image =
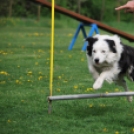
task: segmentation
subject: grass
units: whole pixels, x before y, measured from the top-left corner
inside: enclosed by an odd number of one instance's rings
[[[49,96],[49,74],[50,70],[49,66],[50,62],[50,28],[39,25],[41,24],[34,25],[32,21],[30,22],[33,24],[26,26],[23,21],[21,25],[14,20],[12,21],[16,24],[14,26],[7,23],[3,26],[1,26],[0,35],[0,111],[0,130],[1,134],[38,134],[79,134],[98,134],[96,133],[102,134],[106,133],[115,134],[134,134],[134,107],[133,103],[128,103],[125,97],[102,99],[94,99],[62,101],[52,102],[52,113],[48,115],[48,107],[47,96]],[[83,37],[81,33],[72,51],[68,51],[67,49],[75,31],[75,28],[71,27],[67,28],[63,26],[55,28],[55,40],[54,63],[54,72],[53,95],[66,94],[100,93],[111,92],[118,92],[123,91],[123,89],[113,84],[110,85],[105,82],[103,89],[94,92],[92,88],[93,81],[91,76],[88,71],[85,53],[81,51],[83,43]],[[133,90],[133,83],[128,82],[130,90]],[[130,45],[133,44],[123,40]],[[127,30],[131,33],[131,30]],[[104,34],[104,31],[100,32]]]

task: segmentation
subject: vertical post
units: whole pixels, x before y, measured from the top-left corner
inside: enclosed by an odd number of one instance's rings
[[[49,85],[50,91],[50,96],[52,96],[53,81],[53,67],[54,53],[54,0],[52,0],[52,9],[51,13],[52,11],[51,24],[51,45],[50,58],[50,81]],[[49,107],[51,107],[51,102],[49,102]],[[48,112],[51,113],[51,111]]]
[[[84,38],[87,38],[86,32],[84,26],[82,24],[81,28]]]
[[[92,36],[95,30],[95,28],[96,28],[94,24],[92,24],[91,27],[91,29],[88,35],[88,37]],[[85,51],[87,46],[87,42],[85,42],[82,48],[83,51]]]
[[[81,23],[80,23],[73,38],[68,48],[68,50],[72,50],[72,49],[74,45],[78,35],[81,28]]]

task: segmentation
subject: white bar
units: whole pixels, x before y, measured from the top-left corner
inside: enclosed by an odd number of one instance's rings
[[[84,99],[99,98],[105,98],[112,97],[127,96],[134,96],[134,92],[116,92],[114,93],[107,93],[93,94],[83,94],[69,95],[63,95],[49,96],[48,99],[49,101],[56,100],[71,100],[80,99]]]

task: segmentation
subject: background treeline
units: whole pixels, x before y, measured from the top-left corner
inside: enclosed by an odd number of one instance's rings
[[[102,21],[119,21],[134,22],[134,15],[132,14],[124,14],[123,11],[118,11],[117,13],[114,9],[114,8],[127,2],[129,0],[115,0],[117,1],[111,0],[55,0],[55,2],[56,4],[73,11],[97,20]],[[25,18],[29,17],[30,18],[34,17],[33,18],[37,17],[38,20],[40,20],[40,17],[50,17],[51,14],[50,9],[46,8],[43,7],[43,6],[33,2],[35,0],[0,0],[0,17],[23,17]],[[56,13],[55,17],[59,19],[64,17],[63,16],[62,14]],[[51,0],[47,0],[50,1],[51,3]]]

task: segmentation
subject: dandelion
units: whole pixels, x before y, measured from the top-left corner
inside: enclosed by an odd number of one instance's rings
[[[11,122],[10,118],[9,120],[7,120],[8,123],[12,123]]]
[[[34,33],[34,36],[39,36],[39,33]]]
[[[35,65],[38,65],[38,62],[35,62]]]
[[[77,89],[79,87],[76,85],[75,84],[74,89]]]
[[[22,84],[20,80],[16,80],[15,83],[18,84]]]
[[[105,93],[108,94],[107,90]]]
[[[134,127],[132,130],[133,134],[134,132]]]
[[[82,63],[84,60],[84,58],[81,58]]]
[[[60,50],[60,53],[63,53],[63,50]]]
[[[68,34],[69,37],[74,35],[71,33]]]
[[[44,77],[42,76],[40,76],[39,75],[38,80],[40,80]]]
[[[57,92],[60,92],[60,88],[59,89],[58,87]]]
[[[109,129],[105,128],[104,127],[103,132],[107,132],[108,130]]]
[[[116,87],[115,92],[119,92],[119,89],[117,88]]]
[[[62,81],[65,83],[66,83],[69,81],[67,80]]]
[[[61,79],[61,76],[58,76],[59,79]]]
[[[100,104],[100,107],[106,107],[106,105],[104,104]]]
[[[93,104],[89,104],[89,107],[92,108],[93,106]]]
[[[5,71],[1,71],[0,74],[3,75],[7,75],[9,74]]]
[[[115,134],[119,134],[118,130],[117,132],[116,130]]]
[[[6,81],[1,81],[0,84],[6,84]]]
[[[87,88],[86,91],[88,92],[93,90],[93,88]]]
[[[72,55],[69,55],[69,58],[72,58]]]
[[[42,72],[39,72],[40,75],[42,75]]]
[[[28,71],[30,72],[27,72],[27,75],[32,75],[32,71]]]
[[[31,80],[27,80],[27,82],[33,82]]]

